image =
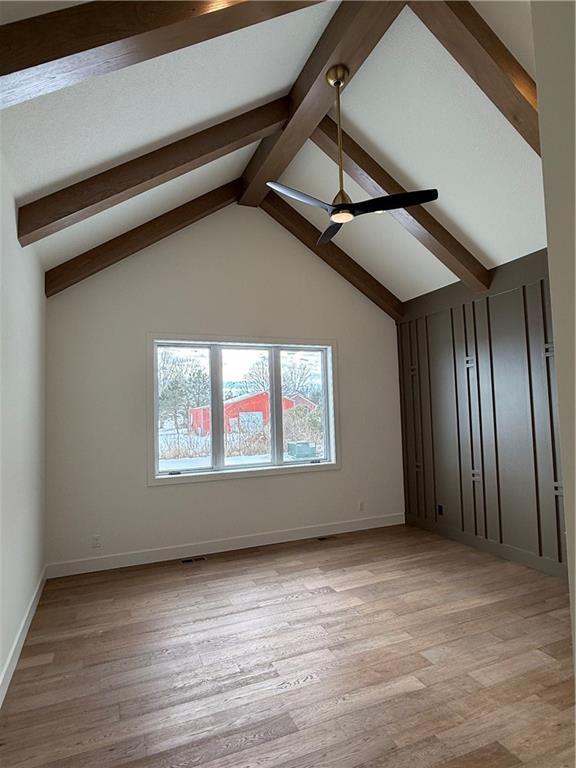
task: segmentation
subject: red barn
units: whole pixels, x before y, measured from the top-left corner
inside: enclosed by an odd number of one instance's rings
[[[308,411],[312,411],[316,409],[316,404],[308,398],[297,392],[292,398],[295,406],[302,405],[306,407]]]
[[[268,391],[251,394],[243,395],[229,399],[224,402],[224,429],[226,433],[239,431],[248,432],[256,432],[270,422],[270,401]],[[211,407],[207,405],[189,409],[190,428],[198,435],[206,435],[211,433]],[[293,399],[285,397],[281,400],[283,410],[288,410],[302,404],[312,410],[317,407],[313,402],[297,394]]]

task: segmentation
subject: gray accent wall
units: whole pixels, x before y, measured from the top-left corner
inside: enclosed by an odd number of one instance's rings
[[[546,251],[541,251],[494,269],[491,288],[479,295],[458,283],[406,302],[404,318],[398,325],[407,523],[432,529],[439,533],[556,575],[566,572],[565,531],[558,440],[556,378],[549,295]]]

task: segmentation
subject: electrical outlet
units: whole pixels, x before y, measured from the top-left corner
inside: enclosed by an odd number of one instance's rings
[[[358,510],[359,512],[363,512],[365,508],[365,502],[364,500],[360,500],[358,504]]]
[[[93,535],[91,541],[91,548],[95,548],[94,549],[103,547],[102,546],[101,537],[100,535]]]
[[[444,507],[442,504],[438,504],[437,507],[437,512],[438,516],[443,516],[444,514]]]

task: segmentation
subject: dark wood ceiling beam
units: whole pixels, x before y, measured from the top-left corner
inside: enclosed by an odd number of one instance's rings
[[[422,206],[415,206],[407,209],[398,209],[389,212],[400,224],[416,238],[466,285],[473,290],[484,290],[490,286],[491,273]],[[407,192],[404,188],[347,134],[343,131],[343,159],[345,172],[372,197]],[[310,137],[334,162],[338,162],[337,134],[337,124],[327,116]]]
[[[216,189],[170,211],[49,270],[45,274],[45,292],[48,298],[126,258],[174,233],[179,231],[232,203],[236,202],[242,189],[242,182],[238,179]]]
[[[402,318],[402,302],[359,264],[332,242],[322,245],[317,245],[320,232],[291,206],[271,191],[262,202],[260,207],[321,259],[379,307],[397,321]]]
[[[249,0],[195,0],[191,2],[126,2],[90,2],[5,25],[0,28],[0,106],[7,107],[74,84],[86,79],[113,71],[271,19],[314,4],[317,0],[305,2]]]
[[[276,132],[285,122],[288,116],[288,100],[283,98],[253,110],[107,170],[22,206],[18,209],[18,239],[22,245],[27,245],[181,175]]]
[[[326,72],[333,64],[344,63],[349,67],[351,77],[355,74],[404,6],[406,2],[352,2],[344,0],[339,7],[301,72],[290,93],[290,118],[282,132],[263,141],[248,165],[243,176],[246,188],[240,200],[241,204],[256,206],[260,204],[268,192],[266,181],[278,179],[334,103],[334,89],[329,86],[325,78]]]
[[[470,3],[459,0],[455,2],[440,2],[417,0],[409,3],[411,9],[422,21],[536,152],[540,154],[536,85],[532,79]]]

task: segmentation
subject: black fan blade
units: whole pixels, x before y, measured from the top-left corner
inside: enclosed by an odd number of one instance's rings
[[[334,207],[330,204],[322,201],[307,194],[302,192],[272,181],[266,182],[267,186],[280,194],[294,199],[309,205],[321,208],[330,213],[331,213]]]
[[[325,244],[331,241],[331,239],[335,236],[342,226],[342,224],[338,223],[331,223],[324,231],[321,235],[317,242],[317,245],[321,244]]]
[[[433,201],[438,198],[438,191],[434,189],[409,192],[395,194],[367,200],[352,205],[351,210],[355,216],[381,211],[385,211],[417,205]]]

